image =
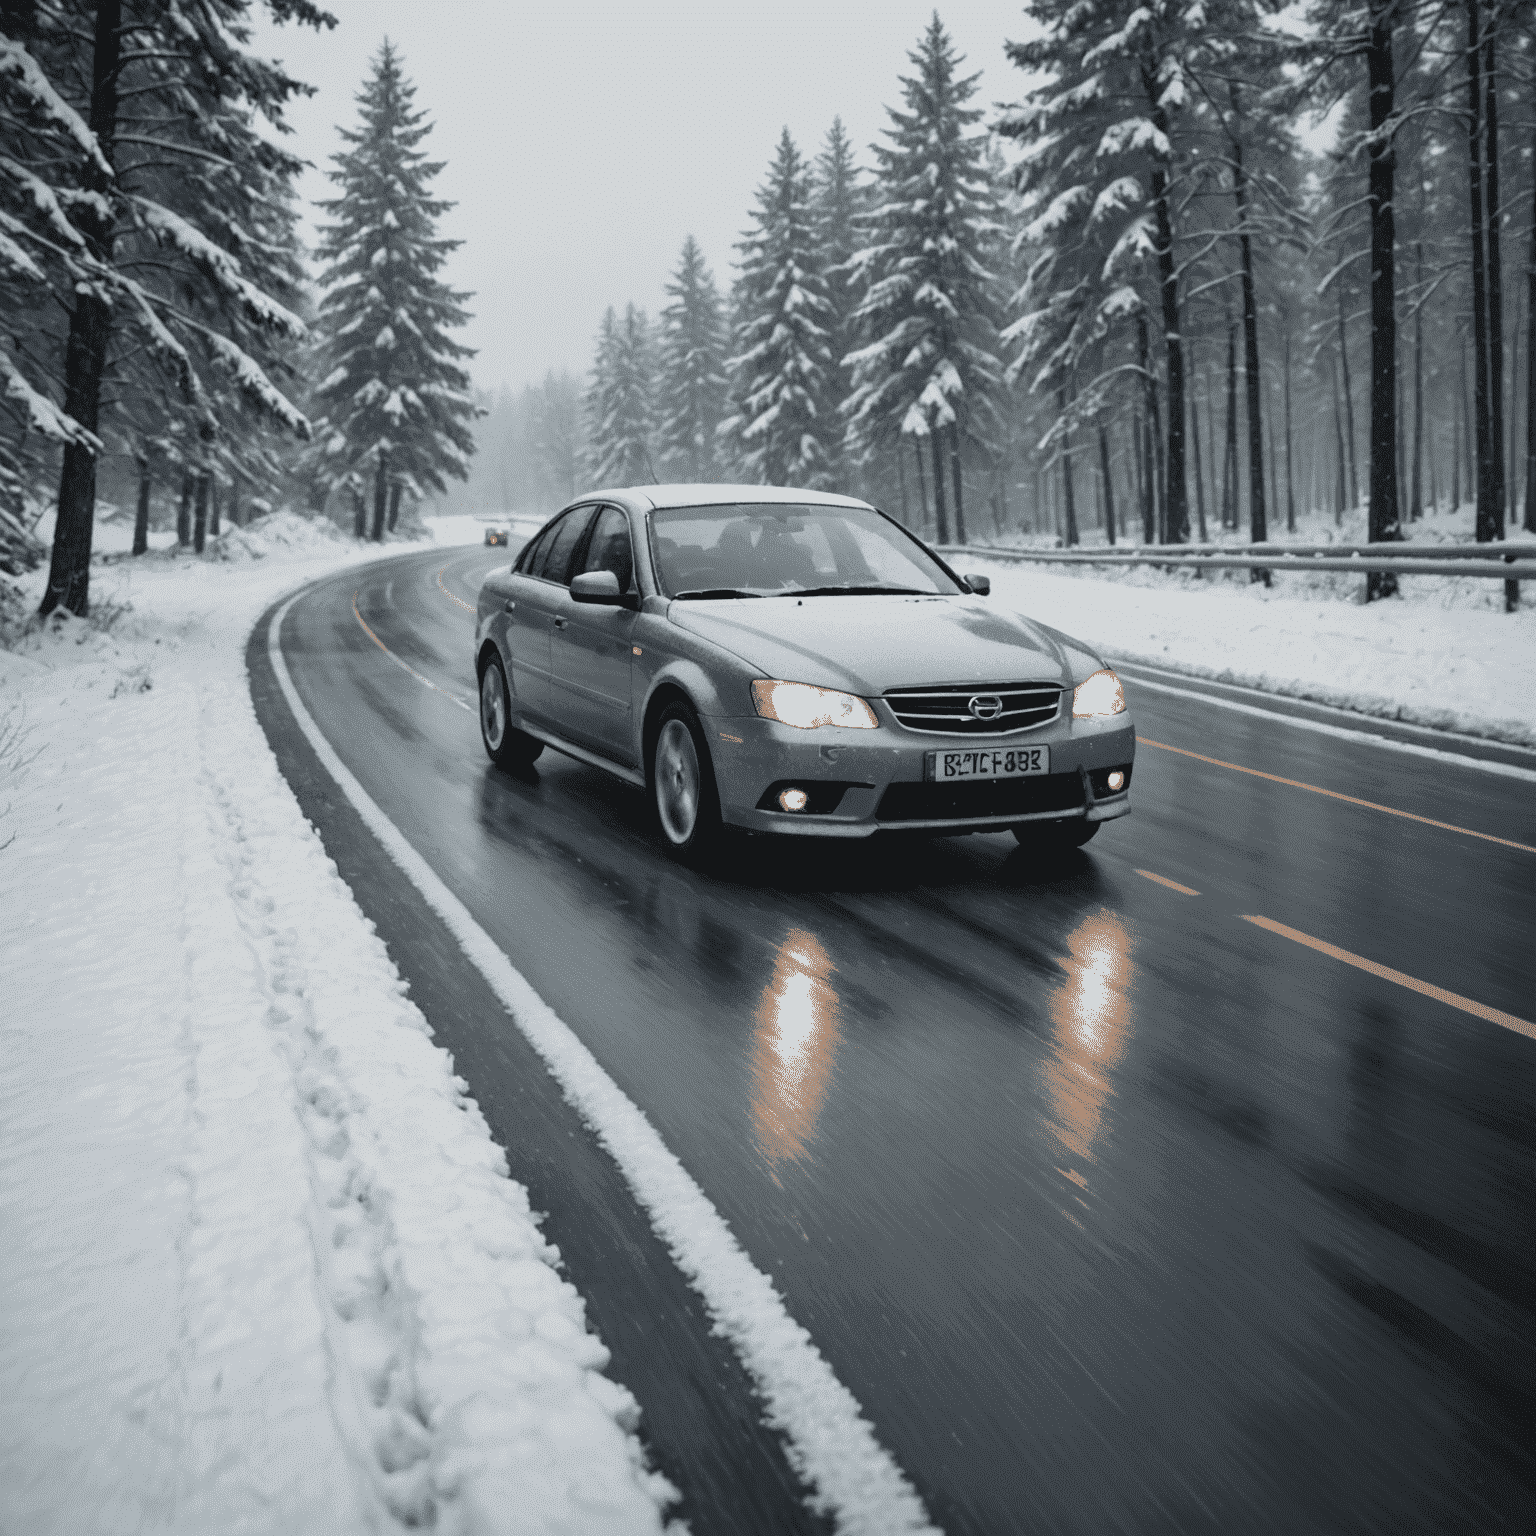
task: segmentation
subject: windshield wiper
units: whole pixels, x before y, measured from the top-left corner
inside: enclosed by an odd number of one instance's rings
[[[806,589],[792,589],[773,595],[780,596],[863,595],[934,595],[923,590],[897,586],[848,584],[823,586]]]
[[[764,593],[732,588],[715,588],[683,591],[673,594],[674,600],[742,599],[763,597]]]

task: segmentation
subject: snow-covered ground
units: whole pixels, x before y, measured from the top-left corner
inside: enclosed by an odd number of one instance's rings
[[[995,599],[1091,643],[1108,655],[1321,702],[1362,713],[1536,746],[1536,594],[1526,593],[1520,613],[1502,612],[1502,583],[1486,581],[1404,577],[1404,597],[1368,605],[1340,599],[1357,597],[1363,578],[1349,575],[1277,576],[1271,588],[1249,582],[1245,571],[1226,578],[1137,568],[1069,567],[993,561],[974,555],[950,557],[961,568],[993,576]],[[1442,515],[1429,532],[1455,533],[1454,519]]]
[[[0,923],[0,970],[6,985],[0,1051],[0,1529],[8,1532],[352,1533],[432,1523],[438,1531],[631,1532],[659,1530],[670,1490],[642,1465],[632,1397],[602,1374],[608,1358],[475,1107],[281,777],[252,710],[242,656],[252,622],[273,598],[317,574],[377,555],[282,513],[252,529],[231,531],[209,559],[163,554],[99,565],[92,577],[96,622],[63,621],[17,635],[42,576],[1,586],[0,717],[23,729],[22,750],[0,766]]]

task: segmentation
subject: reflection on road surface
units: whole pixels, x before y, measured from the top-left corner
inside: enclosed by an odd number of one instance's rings
[[[777,948],[773,973],[756,1009],[752,1063],[752,1113],[756,1145],[771,1165],[802,1158],[815,1134],[840,1039],[839,999],[830,979],[836,970],[823,945],[805,929],[792,928]]]
[[[1123,920],[1105,908],[1078,925],[1067,938],[1069,954],[1060,960],[1068,979],[1050,1000],[1054,1052],[1045,1065],[1044,1076],[1050,1095],[1055,1134],[1074,1159],[1089,1163],[1107,1098],[1112,1092],[1110,1073],[1125,1049],[1131,1030],[1130,986],[1132,981],[1131,936]],[[1067,1169],[1067,1176],[1085,1187],[1082,1170]]]

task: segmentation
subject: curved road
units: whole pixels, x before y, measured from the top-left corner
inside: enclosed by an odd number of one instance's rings
[[[939,1526],[950,1532],[1382,1532],[1531,1530],[1536,1517],[1532,1167],[1536,931],[1536,781],[1127,680],[1140,738],[1134,812],[1065,864],[1043,869],[1008,836],[852,844],[745,842],[711,875],[682,870],[661,852],[641,793],[550,751],[520,780],[489,768],[472,711],[472,606],[481,576],[506,553],[465,549],[405,555],[309,588],[283,621],[282,653],[301,698],[353,775],[661,1133],[854,1395]],[[682,1490],[694,1531],[820,1529],[740,1369],[597,1147],[484,983],[352,812],[299,733],[271,674],[264,619],[249,646],[253,696],[285,771],[535,1199],[624,1381],[638,1394],[652,1457]]]

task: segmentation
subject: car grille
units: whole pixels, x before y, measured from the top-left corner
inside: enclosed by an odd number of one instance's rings
[[[883,696],[901,725],[915,731],[962,735],[997,735],[1045,725],[1057,718],[1063,689],[1057,684],[1011,683],[900,689],[889,691]],[[968,708],[971,698],[994,697],[1001,701],[1002,711],[992,719],[977,718]]]
[[[953,784],[904,782],[890,784],[881,799],[876,819],[883,822],[904,822],[997,817],[1077,810],[1085,803],[1080,774],[1070,773],[1023,778]]]

